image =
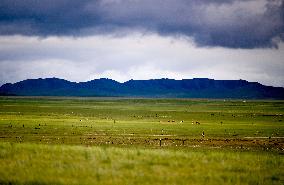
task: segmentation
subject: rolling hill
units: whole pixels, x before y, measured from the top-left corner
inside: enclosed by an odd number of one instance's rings
[[[184,79],[180,80],[168,79],[167,78],[146,80],[132,80],[122,83],[117,82],[117,81],[105,78],[97,79],[86,82],[82,82],[78,83],[56,78],[48,78],[44,79],[38,78],[40,79],[28,79],[13,84],[9,83],[5,84],[0,87],[0,95],[34,96],[83,96],[106,97],[145,97],[168,98],[231,98],[254,99],[284,99],[284,87],[278,87],[266,86],[256,82],[249,82],[245,80],[216,80],[205,78]]]

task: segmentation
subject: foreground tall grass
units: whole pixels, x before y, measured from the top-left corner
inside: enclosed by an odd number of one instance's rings
[[[121,148],[107,147],[93,147],[58,145],[52,145],[4,143],[0,143],[0,184],[283,184],[284,180],[284,159],[281,155],[265,152],[236,152],[224,150],[208,149],[192,149],[182,150],[160,149]]]

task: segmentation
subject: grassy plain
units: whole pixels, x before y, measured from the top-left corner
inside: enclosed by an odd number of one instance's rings
[[[261,100],[257,101],[227,100],[175,99],[134,99],[112,98],[69,98],[47,97],[0,97],[0,184],[165,184],[284,184],[284,101]]]

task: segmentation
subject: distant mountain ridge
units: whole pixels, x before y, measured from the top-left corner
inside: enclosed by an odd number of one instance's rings
[[[56,78],[48,78],[44,79],[38,78],[40,79],[28,79],[13,84],[9,83],[5,84],[0,87],[0,95],[36,96],[74,96],[115,97],[141,97],[174,98],[231,98],[254,99],[284,99],[284,87],[278,87],[266,86],[256,82],[249,82],[245,80],[216,80],[205,78],[198,78],[178,80],[164,78],[160,79],[142,80],[132,80],[122,83],[117,82],[117,81],[105,78],[97,79],[86,82],[82,82],[78,83]]]

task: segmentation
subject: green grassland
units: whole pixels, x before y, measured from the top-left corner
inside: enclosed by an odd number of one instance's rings
[[[268,100],[243,101],[239,100],[175,99],[78,98],[42,97],[0,97],[0,184],[284,184],[284,101]]]

